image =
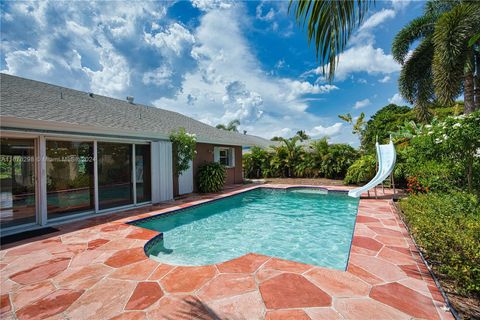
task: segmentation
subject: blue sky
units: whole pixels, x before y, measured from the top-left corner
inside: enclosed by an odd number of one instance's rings
[[[36,2],[1,1],[1,36],[2,46],[0,65],[2,72],[123,99],[128,95],[134,96],[136,102],[180,112],[212,125],[240,118],[240,129],[267,138],[277,135],[290,137],[298,130],[304,130],[314,137],[329,136],[332,142],[358,143],[349,126],[338,119],[337,115],[349,112],[356,116],[364,111],[368,117],[390,102],[405,104],[399,95],[396,83],[401,67],[391,57],[391,43],[394,36],[408,21],[421,14],[424,2],[414,1],[378,1],[351,39],[348,49],[341,55],[335,81],[331,84],[325,81],[316,62],[314,49],[308,47],[305,32],[295,23],[286,1],[236,2],[217,0],[194,0],[173,2],[139,2],[135,1],[73,2],[48,1]]]

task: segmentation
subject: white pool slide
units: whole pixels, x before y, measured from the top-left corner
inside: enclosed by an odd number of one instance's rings
[[[360,197],[362,193],[366,192],[380,184],[389,177],[393,170],[395,165],[396,159],[396,153],[394,145],[391,139],[389,144],[381,145],[377,142],[376,144],[376,148],[378,163],[378,170],[374,178],[364,186],[354,189],[349,191],[348,195],[356,198]]]

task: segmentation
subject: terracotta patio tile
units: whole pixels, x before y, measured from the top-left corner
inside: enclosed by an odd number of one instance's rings
[[[411,317],[400,311],[378,302],[367,298],[363,299],[348,299],[345,298],[341,299],[335,300],[334,305],[335,309],[346,319],[357,319],[361,320],[365,319],[398,320],[411,320]]]
[[[374,239],[382,243],[387,246],[394,246],[407,248],[409,247],[404,237],[393,237],[389,236],[377,235]]]
[[[300,274],[312,268],[312,266],[310,265],[305,264],[293,261],[275,258],[271,258],[269,261],[262,266],[262,269],[272,269]]]
[[[392,250],[397,251],[406,255],[412,256],[412,251],[411,253],[410,248],[400,247],[392,246],[388,246],[386,247]]]
[[[367,223],[376,222],[380,222],[380,220],[379,219],[359,214],[358,216],[357,214],[356,222],[359,223]]]
[[[137,284],[137,285],[125,308],[127,310],[142,310],[148,307],[160,299],[164,295],[162,290],[157,282],[141,282]]]
[[[370,297],[385,304],[393,307],[415,317],[429,319],[438,319],[438,314],[434,305],[431,299],[417,292],[398,283],[390,283],[373,287],[370,294]]]
[[[383,244],[369,237],[361,236],[354,236],[352,241],[352,245],[367,249],[369,250],[378,251],[383,247]]]
[[[125,224],[121,224],[122,223],[118,224],[110,224],[100,229],[101,232],[109,232],[116,231],[129,228],[130,226]]]
[[[331,308],[309,308],[304,310],[306,311],[306,312],[309,317],[313,320],[343,320],[343,317],[337,312]]]
[[[350,254],[351,253],[366,255],[371,256],[376,256],[378,252],[370,250],[356,246],[351,246]]]
[[[146,316],[145,312],[141,311],[133,311],[129,312],[125,312],[112,318],[109,319],[111,320],[143,320],[147,319]]]
[[[166,296],[159,300],[159,302],[150,307],[147,313],[148,319],[173,319],[177,320],[203,319],[201,320],[219,319],[210,315],[208,306],[195,297],[190,295],[182,295],[178,296]]]
[[[377,284],[384,282],[383,280],[368,272],[364,269],[355,265],[356,264],[350,263],[349,262],[348,268],[348,272],[351,273],[359,278],[372,285]]]
[[[257,289],[254,279],[253,275],[241,274],[220,274],[201,288],[197,293],[197,295],[201,300],[206,301],[220,299],[228,297],[245,293]]]
[[[222,273],[251,273],[255,272],[258,268],[270,258],[266,256],[250,253],[243,256],[232,260],[217,264],[218,270]]]
[[[431,296],[430,291],[426,282],[422,280],[412,278],[408,278],[399,281],[397,282],[424,295],[430,298]]]
[[[378,257],[397,265],[409,265],[415,263],[415,261],[411,255],[406,255],[395,250],[390,249],[386,247],[379,252]]]
[[[132,245],[133,244],[135,239],[128,239],[122,238],[124,239],[120,239],[112,240],[98,248],[98,250],[120,250],[129,249]]]
[[[70,260],[69,258],[55,258],[28,269],[21,271],[10,276],[10,279],[18,283],[23,284],[29,284],[37,282],[48,279],[58,274],[67,268],[69,264]]]
[[[216,273],[215,266],[187,267],[181,267],[176,268],[169,273],[161,280],[160,280],[163,287],[167,292],[182,292],[186,293],[195,291],[204,285],[208,281],[214,277]]]
[[[399,268],[393,264],[380,259],[375,257],[366,256],[354,254],[351,254],[350,258],[350,262],[358,266],[377,277],[383,280],[388,281],[394,281],[399,280],[405,278],[404,272]]]
[[[316,268],[307,272],[305,276],[323,290],[333,297],[343,297],[364,296],[368,295],[371,286],[350,273],[337,270],[333,270],[324,268]]]
[[[95,286],[86,292],[66,310],[66,315],[71,319],[107,319],[117,315],[122,311],[124,306],[128,300],[136,286],[134,282],[111,279],[106,278],[101,281]]]
[[[109,274],[113,269],[102,264],[92,264],[87,266],[70,268],[65,271],[54,278],[53,280],[58,286],[63,288],[78,289],[88,289],[96,284],[103,278]]]
[[[265,311],[261,296],[257,291],[247,293],[215,301],[207,304],[211,311],[212,317],[206,319],[228,319],[249,320],[264,319],[264,315]]]
[[[148,259],[147,260],[141,261],[137,263],[131,264],[116,270],[108,276],[111,278],[129,280],[146,280],[158,266],[158,262]]]
[[[150,275],[149,280],[159,280],[165,276],[168,272],[172,270],[175,266],[170,265],[166,264],[159,264],[154,272]]]
[[[17,317],[22,320],[31,319],[44,319],[49,318],[60,313],[64,311],[73,303],[83,294],[83,290],[78,290],[60,289],[38,300],[32,304],[28,305],[21,309],[16,312]]]
[[[145,240],[149,240],[159,234],[159,232],[143,228],[140,228],[138,227],[132,231],[127,237],[127,238]]]
[[[88,243],[88,250],[93,250],[109,242],[111,240],[103,239],[96,239],[89,242]]]
[[[314,307],[329,306],[332,300],[330,296],[319,288],[300,275],[289,273],[284,273],[267,280],[260,284],[259,288],[267,309],[301,308],[304,307]]]
[[[127,249],[118,251],[105,261],[105,264],[112,267],[118,268],[140,261],[148,259],[144,251],[143,247],[138,247],[136,248]]]
[[[379,235],[382,235],[392,237],[399,237],[403,238],[403,234],[399,231],[384,227],[382,227],[368,226],[368,227]]]
[[[19,290],[15,291],[12,295],[12,302],[16,310],[20,309],[25,306],[33,302],[38,299],[43,297],[56,290],[55,286],[51,283],[50,279],[42,282],[21,287]]]
[[[403,265],[399,266],[405,274],[409,277],[415,278],[416,279],[423,280],[422,274],[420,272],[418,268],[417,264],[413,264],[409,265]]]
[[[277,270],[273,269],[265,268],[261,267],[255,274],[255,278],[258,282],[262,282],[268,279],[280,274],[284,272],[284,271]]]
[[[443,297],[440,291],[436,286],[428,285],[428,288],[430,293],[434,300],[439,302],[443,303],[445,302]]]
[[[2,294],[0,297],[0,314],[3,314],[11,311],[11,305],[10,301],[9,294]]]
[[[268,311],[266,315],[266,320],[311,320],[311,319],[305,312],[305,311],[297,309],[298,310],[280,310]]]

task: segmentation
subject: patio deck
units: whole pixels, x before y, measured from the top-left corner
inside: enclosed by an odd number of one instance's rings
[[[0,251],[1,293],[0,310],[2,319],[225,319],[409,319],[454,319],[449,312],[442,309],[445,303],[434,282],[420,258],[407,231],[387,199],[361,199],[356,223],[348,268],[346,272],[307,265],[252,253],[220,264],[198,267],[185,267],[162,264],[147,258],[144,253],[144,244],[158,233],[124,223],[136,219],[150,216],[258,187],[252,185],[209,196],[192,196],[172,203],[97,217],[60,226],[57,233],[6,246]],[[266,185],[282,188],[287,185]],[[347,189],[337,186],[328,189]]]

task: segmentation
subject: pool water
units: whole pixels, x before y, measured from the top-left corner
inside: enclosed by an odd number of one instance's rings
[[[292,189],[282,190],[258,188],[253,190],[198,206],[184,209],[177,213],[133,222],[136,226],[163,232],[163,239],[148,249],[148,254],[154,259],[168,264],[197,266],[223,262],[251,252],[314,265],[344,270],[347,264],[358,205],[358,200],[341,193],[329,192],[319,189]]]

